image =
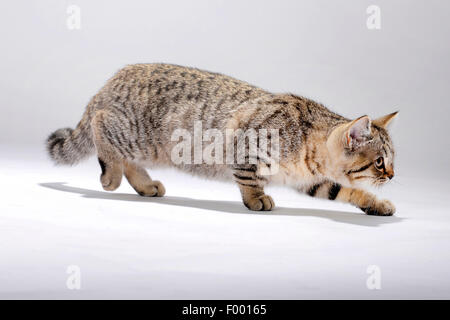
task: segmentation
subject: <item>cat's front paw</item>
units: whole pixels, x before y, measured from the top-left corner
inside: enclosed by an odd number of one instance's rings
[[[386,216],[392,216],[395,212],[396,210],[394,205],[388,200],[377,200],[372,206],[360,209],[369,215]]]
[[[251,210],[256,211],[270,211],[274,209],[275,205],[273,200],[271,196],[267,195],[264,194],[256,198],[253,198],[244,202],[245,206]]]

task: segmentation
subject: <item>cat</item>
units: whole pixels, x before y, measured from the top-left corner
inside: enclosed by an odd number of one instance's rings
[[[239,187],[244,205],[251,210],[274,210],[274,200],[263,192],[266,184],[285,184],[311,196],[350,203],[370,215],[393,215],[396,207],[388,200],[381,200],[363,188],[368,184],[380,187],[394,177],[394,148],[386,128],[399,112],[392,113],[372,121],[367,115],[351,120],[330,111],[321,104],[307,98],[290,94],[273,94],[249,84],[224,75],[188,67],[166,64],[136,64],[127,66],[118,71],[90,101],[82,118],[75,129],[66,128],[57,130],[47,138],[47,151],[55,163],[71,165],[96,152],[101,169],[100,182],[106,191],[118,189],[123,175],[140,196],[164,196],[165,189],[162,183],[150,178],[144,167],[171,166],[195,174],[218,179],[234,180]],[[171,159],[171,152],[177,142],[170,138],[174,130],[182,128],[192,132],[195,121],[202,123],[203,129],[217,129],[221,132],[230,129],[276,129],[279,133],[279,168],[277,174],[261,175],[262,168],[269,166],[263,159],[256,159],[256,163],[232,164],[175,164]]]

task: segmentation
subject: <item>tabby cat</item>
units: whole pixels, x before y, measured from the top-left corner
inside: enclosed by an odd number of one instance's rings
[[[309,99],[291,94],[273,94],[246,83],[224,75],[181,66],[165,64],[138,64],[126,66],[116,73],[90,101],[81,120],[75,129],[59,129],[48,137],[47,148],[52,159],[58,164],[74,164],[96,151],[102,172],[100,178],[103,188],[109,192],[119,187],[123,175],[140,196],[164,196],[165,189],[162,183],[151,179],[144,167],[161,166],[170,166],[207,177],[234,180],[240,189],[244,204],[251,210],[271,210],[275,207],[272,198],[264,193],[264,186],[268,184],[284,184],[313,196],[351,203],[370,215],[392,215],[396,211],[394,206],[389,200],[381,200],[363,189],[364,184],[380,186],[394,177],[394,149],[386,128],[397,112],[372,120],[366,115],[352,121],[332,112],[322,105]],[[192,132],[195,121],[201,121],[204,130],[215,128],[223,132],[227,129],[279,129],[279,171],[272,175],[261,175],[261,167],[268,164],[259,158],[256,163],[232,164],[175,164],[171,159],[171,151],[177,142],[170,138],[174,130],[182,128]]]

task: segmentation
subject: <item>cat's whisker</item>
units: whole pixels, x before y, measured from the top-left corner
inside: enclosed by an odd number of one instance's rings
[[[393,183],[401,186],[404,186],[404,184],[397,180],[393,180],[389,183]]]

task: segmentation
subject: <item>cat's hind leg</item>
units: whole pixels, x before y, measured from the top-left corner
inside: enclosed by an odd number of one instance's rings
[[[120,186],[123,174],[123,158],[117,148],[118,143],[117,138],[108,128],[105,118],[104,112],[100,111],[94,117],[92,121],[92,126],[95,146],[97,150],[98,159],[101,169],[101,173],[100,180],[103,188],[108,191],[112,191],[116,189]]]
[[[130,184],[135,190],[138,194],[142,196],[153,197],[153,196],[162,197],[165,193],[165,188],[161,182],[152,180],[144,168],[132,162],[128,161],[124,161],[124,170],[125,176]]]

